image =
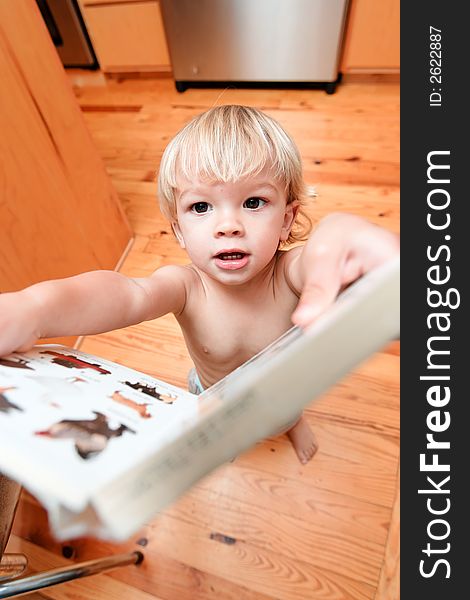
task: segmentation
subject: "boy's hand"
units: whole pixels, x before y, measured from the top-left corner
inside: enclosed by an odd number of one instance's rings
[[[322,312],[332,304],[340,291],[365,273],[396,256],[399,252],[399,240],[397,235],[354,215],[335,213],[324,218],[318,225],[305,246],[301,256],[304,279],[300,301],[292,316],[293,323],[304,328],[313,323]]]
[[[15,351],[24,351],[32,347],[40,336],[37,329],[37,320],[35,314],[36,313],[34,303],[30,297],[23,292],[15,293],[0,293],[0,357]]]

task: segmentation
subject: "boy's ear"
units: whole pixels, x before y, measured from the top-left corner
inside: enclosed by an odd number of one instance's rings
[[[185,249],[185,244],[183,236],[178,222],[174,220],[171,224],[173,231],[181,247],[181,248]]]
[[[284,220],[281,230],[280,241],[284,242],[288,239],[291,229],[296,217],[300,205],[296,202],[292,202],[286,205]]]

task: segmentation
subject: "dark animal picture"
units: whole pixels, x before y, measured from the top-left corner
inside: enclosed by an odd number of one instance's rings
[[[98,364],[89,363],[76,357],[72,355],[68,355],[53,351],[42,351],[41,354],[46,354],[56,356],[52,361],[53,363],[69,368],[87,369],[91,369],[96,371],[102,374],[110,374],[110,371],[103,368]]]
[[[135,433],[133,430],[122,424],[116,429],[111,429],[108,424],[107,417],[99,412],[94,411],[95,419],[73,420],[62,420],[50,426],[48,430],[35,432],[38,435],[45,436],[50,438],[67,439],[73,439],[75,443],[75,448],[80,457],[84,459],[88,459],[98,454],[104,450],[111,438],[120,437],[126,432]]]

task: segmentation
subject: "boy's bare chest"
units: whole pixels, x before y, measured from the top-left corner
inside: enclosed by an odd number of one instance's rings
[[[223,356],[235,352],[247,353],[247,359],[260,350],[291,326],[290,315],[289,311],[273,306],[265,307],[254,307],[250,314],[232,311],[217,314],[213,311],[207,311],[206,315],[201,315],[199,326],[195,332],[199,341],[209,352]]]
[[[207,298],[190,307],[190,313],[182,323],[183,331],[189,351],[199,371],[207,372],[205,378],[212,383],[255,355],[292,326],[291,315],[298,301],[297,297],[289,289],[288,293],[274,295],[270,294],[242,302],[238,299],[229,300],[215,297]]]

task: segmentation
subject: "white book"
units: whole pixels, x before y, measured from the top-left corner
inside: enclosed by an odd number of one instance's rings
[[[215,385],[198,396],[132,369],[64,346],[40,345],[25,353],[15,353],[0,359],[0,472],[19,482],[38,499],[47,510],[54,535],[60,540],[86,535],[115,540],[125,540],[203,476],[260,440],[274,434],[298,416],[301,410],[368,356],[399,335],[399,259],[395,259],[367,274],[341,294],[335,303],[306,332],[294,327],[253,358]]]

